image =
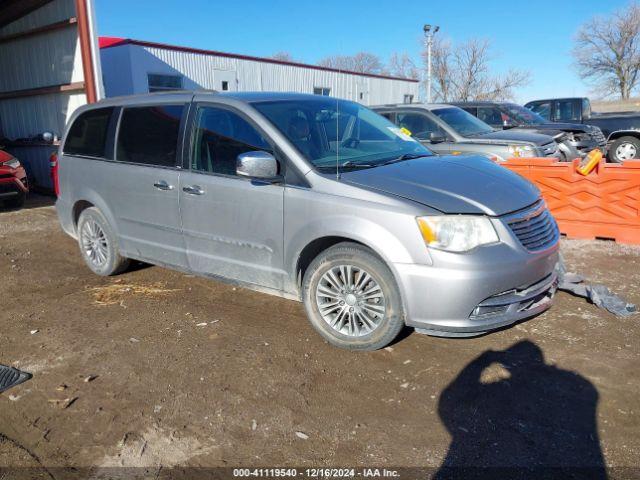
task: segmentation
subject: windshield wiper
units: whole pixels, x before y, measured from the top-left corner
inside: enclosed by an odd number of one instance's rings
[[[368,163],[358,163],[350,161],[348,161],[338,166],[341,168],[351,168],[349,169],[358,168],[372,168],[377,166],[379,165]]]
[[[402,155],[398,157],[384,162],[379,165],[387,165],[400,162],[419,158],[433,156],[430,154],[418,154],[408,153]]]

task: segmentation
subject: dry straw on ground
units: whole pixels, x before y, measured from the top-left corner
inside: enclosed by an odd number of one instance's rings
[[[87,290],[93,293],[94,300],[94,304],[99,305],[123,305],[124,300],[133,296],[154,297],[163,296],[173,292],[178,291],[178,289],[167,289],[164,284],[160,283],[148,284],[149,285],[129,283],[124,283],[117,281],[111,284],[95,287]]]

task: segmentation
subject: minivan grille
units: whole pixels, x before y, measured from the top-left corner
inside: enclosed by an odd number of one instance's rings
[[[559,233],[557,225],[543,201],[539,201],[532,206],[523,211],[513,215],[507,219],[507,223],[512,231],[521,243],[527,250],[532,251],[542,250],[556,243],[559,237]]]

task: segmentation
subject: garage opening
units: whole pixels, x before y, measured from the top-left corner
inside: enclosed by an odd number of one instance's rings
[[[93,7],[92,0],[0,0],[0,148],[5,149],[25,165],[31,186],[41,190],[52,191],[52,186],[49,167],[49,158],[57,148],[66,123],[72,113],[81,105],[99,100],[103,94]]]

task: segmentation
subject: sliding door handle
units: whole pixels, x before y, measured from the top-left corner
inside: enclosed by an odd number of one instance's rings
[[[168,191],[169,190],[173,190],[174,187],[163,180],[161,180],[154,183],[154,187],[160,190]]]
[[[195,195],[204,195],[204,191],[200,186],[196,185],[190,185],[192,186],[187,186],[183,187],[183,191],[188,194]]]

